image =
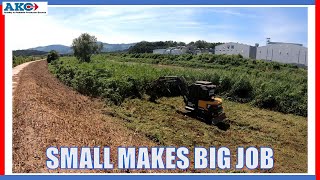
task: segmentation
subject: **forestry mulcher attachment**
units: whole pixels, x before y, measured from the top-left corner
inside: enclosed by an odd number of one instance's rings
[[[188,86],[184,77],[172,76],[164,76],[153,82],[147,93],[150,95],[150,100],[154,102],[157,98],[167,96],[182,96],[185,104],[185,108],[188,112],[188,113],[201,119],[210,124],[218,125],[218,123],[223,122],[226,118],[223,108],[222,103],[222,99],[215,97],[215,92],[216,86],[212,82],[204,81],[198,81]]]

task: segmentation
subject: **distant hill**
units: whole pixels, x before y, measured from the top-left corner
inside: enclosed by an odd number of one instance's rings
[[[13,56],[29,56],[40,55],[44,55],[48,53],[44,51],[32,50],[16,50],[14,51],[13,52]]]
[[[58,52],[60,54],[72,54],[73,52],[71,47],[69,46],[61,45],[57,44],[59,45],[55,45],[41,46],[37,47],[28,49],[28,50],[32,50],[48,52],[52,50],[54,50]],[[103,43],[103,48],[102,52],[108,52],[123,51],[129,49],[130,47],[135,45],[137,43],[121,44],[113,44]]]
[[[137,43],[121,44],[113,44],[103,43],[103,50],[101,51],[106,52],[110,52],[121,51],[128,50],[130,47],[135,45]]]
[[[33,48],[27,49],[30,50],[35,50],[39,51],[50,52],[51,50],[55,50],[56,51],[60,54],[71,54],[72,52],[72,51],[71,47],[63,45],[49,45],[47,46],[41,46]]]

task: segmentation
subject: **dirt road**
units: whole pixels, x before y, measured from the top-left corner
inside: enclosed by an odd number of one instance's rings
[[[104,107],[103,103],[93,100],[74,91],[60,82],[48,72],[46,61],[38,61],[23,65],[19,74],[19,82],[14,92],[13,105],[13,173],[43,172],[49,172],[46,166],[46,149],[51,146],[61,147],[62,146],[110,146],[112,151],[111,159],[115,163],[116,147],[121,146],[156,146],[152,141],[126,128],[119,119],[104,114]],[[75,170],[64,171],[60,170],[49,171],[52,172],[80,172]],[[102,172],[100,171],[89,171],[92,172]]]
[[[28,66],[30,64],[34,62],[40,61],[44,61],[42,60],[37,60],[35,61],[27,62],[19,65],[13,68],[12,77],[13,75],[13,94],[15,90],[17,85],[18,85],[19,81],[19,79],[20,79],[18,74],[22,71],[21,70]]]

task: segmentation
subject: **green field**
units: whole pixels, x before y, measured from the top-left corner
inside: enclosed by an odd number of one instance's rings
[[[106,54],[104,55],[95,55],[90,63],[82,63],[73,57],[63,57],[49,64],[50,71],[63,82],[81,93],[105,100],[106,106],[104,110],[106,115],[118,117],[123,120],[124,124],[135,132],[144,135],[159,145],[166,146],[184,146],[191,149],[196,146],[210,147],[208,146],[228,146],[234,155],[237,146],[247,147],[252,146],[259,147],[264,146],[273,147],[276,161],[276,166],[271,171],[255,170],[254,172],[307,172],[307,70],[290,65],[247,60],[236,56],[221,56],[211,55],[216,61],[205,62],[201,60],[211,56],[193,56],[188,60],[181,58],[187,56],[166,56],[154,58],[152,54],[140,54],[138,58],[133,54]],[[230,127],[226,132],[215,126],[209,125],[197,119],[184,115],[184,105],[182,97],[162,97],[155,103],[148,101],[148,95],[146,91],[151,82],[161,76],[172,75],[184,76],[189,83],[199,80],[206,80],[211,81],[218,85],[218,95],[224,98],[223,105]],[[230,170],[226,172],[253,172],[244,169],[240,171]]]

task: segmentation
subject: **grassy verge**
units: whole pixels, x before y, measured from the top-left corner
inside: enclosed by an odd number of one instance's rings
[[[13,67],[17,66],[24,63],[37,60],[43,59],[46,56],[13,56],[13,60],[12,63]]]

